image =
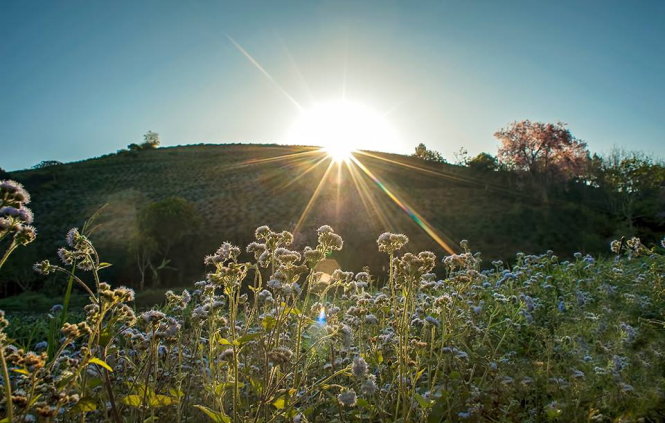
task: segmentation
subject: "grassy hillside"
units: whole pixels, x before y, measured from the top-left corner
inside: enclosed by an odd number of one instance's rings
[[[11,173],[32,193],[38,241],[15,256],[10,272],[14,278],[30,278],[24,264],[52,256],[70,227],[79,226],[105,204],[95,222],[97,226],[92,237],[104,257],[115,264],[112,277],[131,284],[136,277],[136,266],[130,253],[138,211],[150,203],[174,196],[181,197],[194,204],[202,222],[196,234],[174,248],[171,255],[173,269],[166,272],[166,283],[180,283],[203,274],[200,256],[214,250],[224,239],[242,245],[248,243],[255,227],[265,224],[276,230],[295,230],[295,245],[302,246],[315,242],[315,228],[327,223],[345,238],[344,250],[336,256],[345,268],[357,270],[364,264],[381,273],[384,266],[374,250],[366,251],[380,233],[387,231],[406,233],[411,239],[412,250],[430,249],[441,257],[445,252],[380,186],[356,166],[353,176],[345,166],[331,168],[308,215],[296,229],[299,219],[328,168],[328,159],[310,169],[325,156],[311,147],[264,145],[196,145],[116,154],[69,164]],[[546,205],[540,191],[523,186],[514,175],[499,172],[479,173],[464,167],[426,162],[412,157],[384,154],[356,155],[366,168],[392,193],[430,223],[433,231],[455,249],[460,240],[469,239],[473,248],[483,251],[486,259],[503,258],[511,251],[534,253],[550,249],[565,257],[576,251],[593,252],[605,251],[607,242],[616,229],[592,188],[572,185],[548,194]],[[367,193],[360,196],[357,185]],[[173,227],[163,227],[167,235]]]

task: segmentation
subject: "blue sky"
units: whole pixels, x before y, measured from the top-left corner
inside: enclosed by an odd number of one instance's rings
[[[585,1],[518,2],[476,1],[403,2],[291,1],[193,2],[171,1],[74,1],[46,2],[6,0],[0,3],[0,167],[9,170],[27,168],[43,160],[72,161],[109,153],[139,141],[147,130],[159,132],[163,145],[227,142],[282,142],[299,113],[290,100],[231,43],[229,36],[250,53],[285,91],[305,107],[342,96],[386,113],[400,140],[384,150],[410,154],[419,141],[451,158],[462,145],[472,154],[498,149],[492,133],[514,120],[562,121],[595,152],[607,152],[614,146],[665,156],[665,2]]]

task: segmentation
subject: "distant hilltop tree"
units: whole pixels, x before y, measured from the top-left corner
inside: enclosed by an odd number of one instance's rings
[[[6,172],[3,168],[0,168],[0,180],[10,179],[11,177],[10,173]]]
[[[472,158],[467,161],[467,166],[471,169],[484,172],[495,171],[498,167],[498,163],[497,158],[486,152],[483,152]]]
[[[574,137],[563,122],[552,123],[532,122],[528,119],[518,122],[514,122],[507,127],[499,130],[494,135],[501,143],[498,153],[499,162],[509,169],[528,172],[533,176],[542,175],[550,179],[554,177],[560,177],[568,179],[582,175],[586,170],[589,158],[589,154],[586,143]]]
[[[446,163],[446,161],[443,157],[439,152],[434,150],[429,150],[422,142],[415,147],[415,153],[412,155],[423,160],[430,161],[438,163]]]
[[[137,144],[135,143],[129,144],[127,148],[131,151],[136,151],[149,150],[157,148],[160,144],[160,139],[158,133],[152,131],[148,131],[144,136],[144,142],[141,144]]]
[[[33,166],[33,169],[42,169],[50,167],[62,165],[63,163],[59,161],[55,160],[45,160]]]

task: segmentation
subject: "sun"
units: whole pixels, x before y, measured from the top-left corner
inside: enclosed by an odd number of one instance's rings
[[[338,100],[317,104],[313,107],[302,111],[291,128],[288,137],[290,143],[305,145],[316,145],[321,146],[323,151],[327,153],[332,160],[339,163],[350,160],[354,152],[358,150],[384,150],[396,141],[395,131],[383,115],[362,104],[346,100]]]

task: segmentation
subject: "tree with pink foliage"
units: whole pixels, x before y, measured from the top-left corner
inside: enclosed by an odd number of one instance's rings
[[[548,178],[559,178],[568,179],[582,175],[586,169],[589,155],[586,143],[574,137],[563,122],[552,123],[532,122],[528,120],[514,122],[507,127],[499,130],[494,135],[501,143],[498,153],[499,162],[509,169],[528,172],[534,175],[542,175]]]

